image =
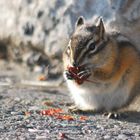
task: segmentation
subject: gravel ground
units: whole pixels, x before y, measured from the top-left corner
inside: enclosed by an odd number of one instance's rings
[[[8,68],[5,68],[2,64],[0,71],[0,140],[53,140],[57,139],[82,140],[101,140],[105,139],[110,140],[110,139],[123,140],[140,140],[140,113],[132,112],[134,113],[128,113],[124,115],[119,119],[109,119],[101,114],[72,114],[67,111],[68,106],[72,101],[70,100],[69,93],[64,84],[56,88],[52,87],[44,87],[36,86],[27,85],[15,84],[19,81],[19,77],[25,78],[26,76],[35,77],[31,74],[21,76],[21,72],[25,73],[23,69],[14,65],[10,67],[8,63]]]
[[[21,140],[48,140],[63,139],[76,140],[74,139],[81,140],[89,140],[98,139],[96,140],[104,139],[111,140],[109,139],[128,140],[140,140],[140,117],[139,113],[131,113],[126,116],[118,120],[114,119],[110,119],[100,114],[71,114],[67,112],[67,105],[71,102],[68,93],[67,89],[63,86],[58,88],[47,88],[19,86],[1,86],[0,91],[0,139],[3,140],[16,140],[14,139]],[[61,108],[63,111],[62,115],[66,114],[69,115],[74,119],[67,120],[63,118],[58,118],[54,115],[41,115],[42,110],[48,110],[51,108]]]

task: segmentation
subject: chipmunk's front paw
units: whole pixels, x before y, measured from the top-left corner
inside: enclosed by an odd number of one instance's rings
[[[83,69],[85,70],[81,71],[77,74],[80,79],[84,79],[88,78],[91,74],[91,73],[89,69]]]
[[[69,71],[65,71],[66,78],[70,80],[73,80],[74,79],[72,75]]]

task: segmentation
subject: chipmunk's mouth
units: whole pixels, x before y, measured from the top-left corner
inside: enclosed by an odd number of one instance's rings
[[[87,81],[88,77],[91,75],[89,71],[86,69],[85,68],[84,64],[83,66],[75,67],[68,67],[70,66],[67,67],[68,71],[73,79],[74,79],[76,83],[80,85],[83,84],[84,81]]]

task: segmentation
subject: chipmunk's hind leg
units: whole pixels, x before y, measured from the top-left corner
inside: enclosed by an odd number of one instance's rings
[[[77,114],[82,113],[85,111],[83,111],[76,106],[77,105],[73,105],[68,108],[68,112],[73,113],[79,113]]]
[[[68,112],[72,113],[81,114],[92,114],[101,113],[99,111],[93,110],[86,110],[78,108],[76,105],[73,105],[68,108]]]
[[[106,112],[102,114],[104,115],[102,116],[106,116],[108,119],[119,119],[121,117],[121,113],[117,112]]]

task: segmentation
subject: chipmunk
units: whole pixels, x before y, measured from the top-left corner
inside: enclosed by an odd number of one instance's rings
[[[71,37],[68,45],[65,50],[63,54],[64,68],[64,76],[67,82],[67,84],[75,104],[75,106],[71,108],[71,111],[75,111],[77,110],[99,112],[97,111],[109,112],[120,109],[131,104],[134,99],[140,94],[140,57],[139,53],[133,44],[129,40],[119,33],[108,33],[105,28],[103,20],[101,19],[98,20],[98,24],[93,24],[85,23],[84,17],[79,17],[76,23],[76,26],[74,32]],[[78,82],[81,78],[81,82],[79,84]],[[78,77],[80,79],[75,79]]]

